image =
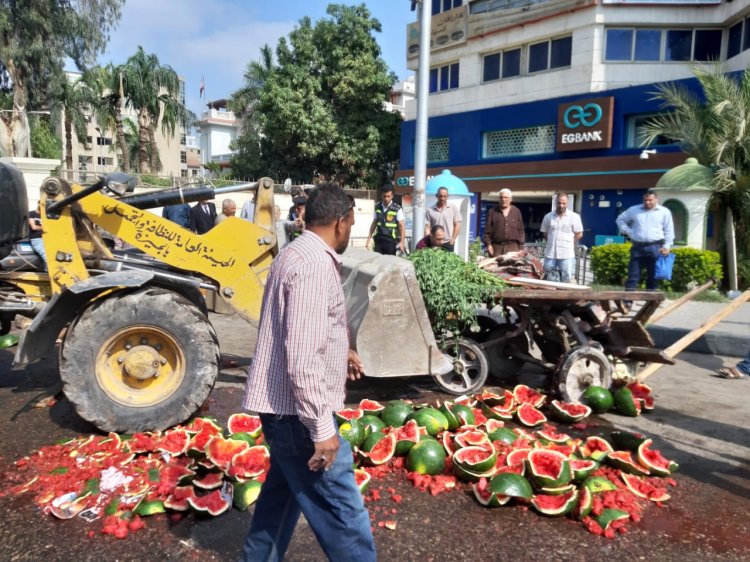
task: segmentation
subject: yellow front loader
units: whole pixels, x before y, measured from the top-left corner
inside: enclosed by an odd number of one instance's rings
[[[49,177],[42,186],[40,210],[49,273],[29,271],[0,271],[0,316],[35,309],[34,320],[21,337],[15,359],[17,368],[36,361],[53,348],[60,335],[59,368],[65,394],[81,416],[104,431],[138,431],[163,429],[186,420],[205,402],[219,373],[219,341],[207,315],[204,293],[214,293],[247,321],[257,326],[266,276],[277,251],[272,179],[265,178],[256,183],[216,190],[206,187],[131,195],[126,192],[128,176],[118,174],[86,187]],[[437,348],[418,288],[408,267],[379,266],[374,269],[361,257],[344,272],[351,336],[370,376],[435,375],[437,381],[454,367]],[[255,189],[256,207],[254,223],[230,216],[204,235],[196,234],[146,209],[215,197],[219,192]],[[383,359],[383,341],[374,334],[397,336],[398,346],[409,358]],[[96,227],[114,235],[141,252],[112,252],[107,246]]]

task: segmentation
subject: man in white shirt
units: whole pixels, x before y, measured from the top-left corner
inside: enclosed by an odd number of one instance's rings
[[[567,208],[568,202],[568,197],[566,193],[561,193],[556,196],[555,205],[555,210],[544,216],[540,230],[547,240],[544,257],[544,270],[546,279],[554,281],[570,282],[574,272],[575,260],[576,242],[581,239],[583,232],[582,223],[579,215]]]

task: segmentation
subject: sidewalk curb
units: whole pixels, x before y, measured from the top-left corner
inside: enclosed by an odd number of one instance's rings
[[[750,335],[743,336],[724,331],[709,331],[687,347],[686,351],[707,354],[720,355],[734,357],[745,357],[750,347]],[[646,328],[651,335],[657,348],[665,349],[690,332],[689,329],[665,326],[650,325]]]

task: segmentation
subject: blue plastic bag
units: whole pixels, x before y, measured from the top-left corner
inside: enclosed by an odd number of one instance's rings
[[[671,281],[672,277],[673,267],[676,255],[673,252],[666,255],[661,254],[657,257],[655,267],[655,273],[654,278],[658,281]]]

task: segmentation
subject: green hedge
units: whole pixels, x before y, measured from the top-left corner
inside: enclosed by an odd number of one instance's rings
[[[680,291],[688,290],[688,285],[692,283],[702,284],[711,279],[718,281],[722,280],[723,274],[719,252],[683,247],[676,247],[671,250],[676,256],[673,272],[673,276],[670,282],[661,282],[660,286],[663,290]],[[595,247],[590,251],[591,267],[596,283],[611,285],[624,285],[627,275],[631,243],[611,244]]]

